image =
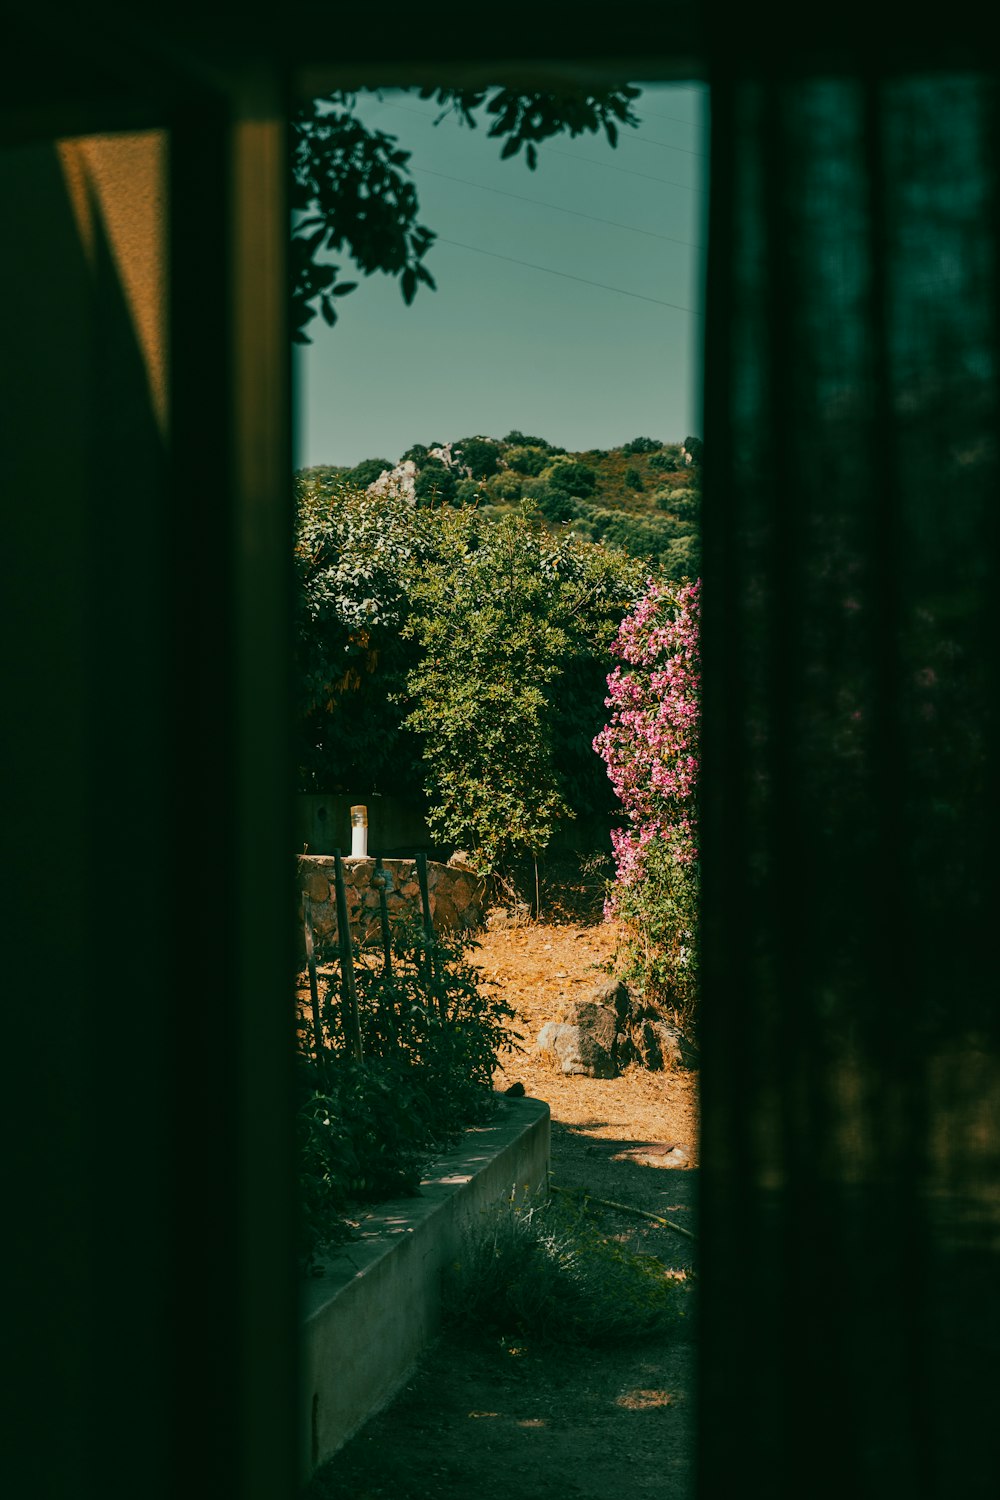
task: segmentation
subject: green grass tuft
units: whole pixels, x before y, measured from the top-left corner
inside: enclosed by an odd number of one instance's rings
[[[536,1342],[592,1346],[628,1343],[664,1333],[682,1316],[679,1305],[681,1291],[658,1258],[633,1252],[597,1229],[579,1205],[544,1197],[527,1202],[508,1201],[484,1217],[466,1236],[462,1255],[446,1290],[445,1315],[453,1327],[486,1331],[504,1338],[527,1338]]]

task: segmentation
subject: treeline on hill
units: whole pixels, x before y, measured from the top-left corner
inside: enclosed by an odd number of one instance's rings
[[[611,454],[568,455],[537,439],[513,432],[503,441],[481,438],[411,449],[395,466],[376,458],[348,471],[323,467],[298,473],[297,502],[299,786],[302,791],[387,792],[404,799],[428,801],[430,828],[439,842],[466,849],[482,869],[509,869],[518,858],[545,850],[556,828],[571,818],[608,828],[619,810],[606,771],[591,745],[607,719],[606,682],[616,630],[652,578],[692,577],[697,568],[698,441],[665,446],[643,438]],[[621,491],[647,500],[648,513],[612,503]],[[619,534],[588,521],[605,513],[622,524]],[[670,495],[673,509],[659,508],[657,496]],[[522,469],[543,460],[536,477]]]
[[[689,436],[681,445],[642,436],[611,450],[594,449],[571,453],[541,438],[514,430],[502,439],[479,436],[443,443],[415,444],[394,463],[385,457],[370,458],[349,469],[321,466],[304,471],[302,475],[320,487],[345,480],[363,489],[395,472],[397,482],[412,484],[412,497],[418,505],[476,505],[484,517],[506,514],[526,498],[534,501],[547,528],[572,531],[583,539],[615,547],[657,563],[663,576],[676,581],[700,574],[701,439]]]

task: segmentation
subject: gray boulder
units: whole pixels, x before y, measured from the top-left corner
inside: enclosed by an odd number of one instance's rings
[[[679,1032],[666,1022],[645,1020],[639,1030],[637,1040],[638,1048],[643,1065],[652,1072],[679,1067],[683,1060],[683,1040]]]
[[[565,1074],[575,1074],[599,1078],[613,1078],[618,1074],[616,1057],[617,1017],[614,1009],[591,1001],[580,1001],[569,1005],[564,1021],[546,1023],[539,1034],[536,1049]]]
[[[593,1003],[613,1009],[616,1015],[619,1029],[629,1014],[631,1006],[631,1001],[627,987],[622,980],[611,977],[601,980],[595,987],[592,996]]]

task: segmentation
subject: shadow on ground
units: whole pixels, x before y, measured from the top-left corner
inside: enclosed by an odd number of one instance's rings
[[[553,1121],[551,1184],[596,1199],[605,1199],[669,1218],[691,1234],[697,1234],[697,1167],[679,1165],[673,1154],[674,1148],[690,1149],[690,1142],[653,1141],[630,1138],[616,1139],[594,1133],[607,1127],[597,1120],[570,1126]],[[692,1273],[697,1269],[696,1241],[638,1216],[603,1210],[595,1202],[593,1210],[607,1227],[613,1223],[615,1234],[626,1235],[633,1249],[658,1256],[670,1267]]]
[[[528,1333],[514,1341],[484,1334],[447,1335],[427,1354],[401,1394],[314,1476],[303,1500],[555,1500],[642,1500],[646,1496],[686,1500],[693,1495],[694,1318],[691,1311],[674,1330],[629,1346],[597,1349],[536,1345]],[[648,1164],[640,1148],[678,1144],[609,1138],[589,1133],[607,1127],[596,1121],[571,1127],[555,1123],[552,1128],[553,1183],[666,1216],[694,1229],[697,1170]],[[657,1255],[670,1269],[690,1273],[695,1263],[695,1243],[652,1221],[590,1203],[586,1209],[600,1228],[642,1253]]]

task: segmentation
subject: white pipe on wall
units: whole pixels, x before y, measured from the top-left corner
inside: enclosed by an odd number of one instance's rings
[[[351,857],[367,857],[368,822],[367,807],[363,805],[356,805],[351,807],[352,842],[351,851]]]

